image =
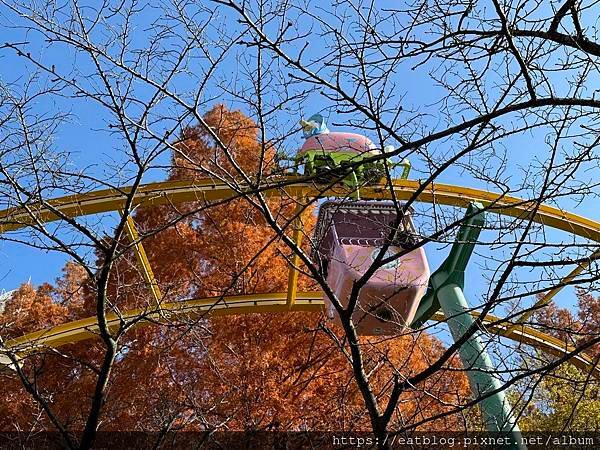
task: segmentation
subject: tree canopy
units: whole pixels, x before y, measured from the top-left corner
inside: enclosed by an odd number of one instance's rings
[[[102,430],[366,430],[387,450],[390,435],[420,430],[514,429],[514,420],[527,429],[596,427],[597,387],[587,373],[575,373],[568,362],[593,372],[598,362],[599,203],[600,195],[600,100],[597,95],[600,3],[595,0],[545,2],[525,0],[407,0],[396,2],[341,0],[333,2],[226,0],[32,2],[1,0],[0,11],[0,111],[0,258],[2,289],[19,288],[9,296],[0,293],[0,367],[13,369],[0,375],[0,428],[21,431],[54,430],[65,448],[91,448]],[[432,270],[468,261],[461,295],[462,270],[428,277],[432,314],[439,300],[444,322],[423,319],[408,326],[392,315],[397,335],[362,337],[358,319],[379,271],[425,252]],[[336,290],[332,255],[323,255],[315,223],[325,197],[341,202],[385,200],[394,220],[381,225],[390,235],[374,239],[379,256],[369,251],[348,292]],[[336,137],[356,133],[345,153],[335,141],[327,156],[303,138],[312,118],[321,132],[326,120]],[[336,323],[315,311],[322,294]],[[285,310],[283,313],[224,316],[234,311]],[[57,325],[51,337],[44,330],[25,343],[19,335]],[[295,276],[300,290],[312,291],[292,305]],[[410,213],[416,228],[400,230]],[[386,288],[404,288],[398,283],[377,288],[377,301]],[[454,246],[469,250],[451,261]],[[426,289],[424,264],[418,289]],[[577,310],[573,288],[581,288]]]
[[[201,318],[130,330],[120,338],[121,349],[114,366],[100,430],[284,430],[368,430],[369,420],[345,357],[322,328],[323,315],[315,313],[284,313]],[[284,291],[286,287],[289,255],[261,215],[239,200],[196,212],[199,206],[190,204],[141,208],[135,212],[135,223],[144,236],[144,247],[166,300],[211,296]],[[88,400],[93,392],[93,378],[100,355],[97,340],[61,347],[59,352],[46,352],[27,358],[23,367],[43,397],[51,400],[54,413],[75,430],[83,425]],[[8,338],[94,314],[94,299],[86,275],[76,263],[69,263],[55,285],[46,284],[36,288],[26,283],[7,303],[0,320]],[[394,420],[400,422],[424,421],[423,430],[461,428],[464,418],[458,413],[428,423],[427,419],[450,409],[469,393],[466,377],[455,372],[443,372],[430,380],[423,391],[404,394]],[[384,396],[390,369],[381,364],[384,359],[403,369],[403,377],[424,369],[444,351],[442,342],[424,332],[416,338],[410,334],[385,341],[364,337],[366,367],[372,371],[372,378]],[[217,104],[204,117],[219,138],[241,155],[245,171],[260,163],[262,145],[257,140],[256,125],[241,113]],[[53,429],[37,404],[12,375],[3,374],[2,395],[9,399],[0,415],[3,429]],[[206,175],[187,168],[187,162],[204,160],[224,171],[228,169],[208,135],[199,128],[185,129],[173,155],[170,180],[183,180]],[[153,302],[131,251],[115,266],[109,286],[111,300],[123,309]],[[293,210],[293,204],[282,201],[273,205],[283,221]],[[308,234],[314,225],[315,216],[310,212],[304,222]],[[311,280],[304,276],[299,279],[300,288],[309,288]],[[273,149],[265,153],[265,164],[273,164]],[[174,216],[178,219],[174,227],[165,227]],[[455,358],[451,366],[460,367]]]

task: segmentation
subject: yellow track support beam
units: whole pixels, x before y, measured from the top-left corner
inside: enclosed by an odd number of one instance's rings
[[[128,214],[125,225],[125,230],[130,240],[133,245],[134,251],[144,279],[151,291],[154,301],[155,306],[159,306],[162,300],[162,294],[154,275],[143,245],[139,238],[139,234],[135,226],[135,223],[131,215]]]
[[[107,314],[108,327],[115,330],[124,321],[136,321],[135,326],[142,326],[160,322],[179,320],[193,320],[207,315],[218,316],[252,313],[273,313],[290,311],[321,312],[324,307],[321,292],[298,292],[294,303],[291,308],[287,305],[287,293],[254,294],[213,298],[195,299],[178,302],[162,303],[160,310],[156,308],[133,309],[118,315],[114,313]],[[11,351],[22,357],[31,352],[48,347],[53,348],[89,339],[98,335],[97,318],[95,316],[64,324],[45,330],[37,331],[5,342],[5,351]],[[516,330],[510,330],[510,323],[497,324],[502,319],[488,314],[483,322],[487,331],[537,348],[545,352],[558,356],[562,356],[574,350],[572,346],[556,338],[528,327],[521,326]],[[579,369],[591,372],[600,378],[600,369],[593,361],[583,354],[578,354],[569,361]],[[431,320],[445,321],[443,314],[438,311]],[[0,364],[4,363],[0,358]]]
[[[558,286],[549,291],[539,300],[538,300],[530,310],[525,312],[516,322],[512,327],[516,327],[524,323],[533,315],[535,311],[551,302],[554,296],[564,288],[566,284],[573,280],[588,267],[590,266],[592,261],[600,258],[600,251],[597,251],[587,260],[581,263],[565,277],[561,281]]]
[[[290,262],[288,274],[287,297],[286,301],[289,309],[291,310],[296,300],[298,284],[298,278],[299,274],[297,268],[300,263],[300,258],[294,251]],[[296,218],[293,223],[293,234],[292,238],[298,248],[301,246],[303,234],[303,224],[302,219],[303,215],[302,213],[305,207],[301,202],[299,202],[295,212]]]

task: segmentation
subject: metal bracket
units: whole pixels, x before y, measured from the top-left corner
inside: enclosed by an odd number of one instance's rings
[[[294,252],[289,263],[288,276],[288,282],[286,303],[289,310],[292,310],[295,305],[298,287],[298,279],[299,273],[297,268],[300,264],[300,256]],[[307,206],[302,203],[302,196],[299,200],[294,214],[297,216],[293,221],[293,232],[292,239],[297,247],[301,246],[303,235],[303,219],[305,207]]]
[[[154,301],[154,305],[160,308],[160,305],[162,301],[162,294],[157,281],[155,277],[148,259],[143,245],[141,241],[133,219],[129,213],[126,218],[125,231],[133,247],[142,275],[152,294]],[[121,215],[123,216],[123,211],[121,211]]]

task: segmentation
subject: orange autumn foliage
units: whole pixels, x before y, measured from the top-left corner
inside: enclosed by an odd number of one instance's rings
[[[597,334],[600,327],[600,297],[594,295],[593,292],[588,292],[581,288],[576,288],[577,305],[576,314],[565,308],[560,308],[553,302],[541,309],[536,311],[533,316],[534,323],[545,332],[554,336],[564,341],[577,345],[583,345],[591,341]],[[596,344],[585,350],[588,355],[595,356],[600,352],[600,345]]]
[[[368,430],[371,426],[360,394],[353,381],[350,365],[331,339],[317,328],[323,317],[315,313],[285,313],[203,318],[129,330],[120,340],[120,352],[114,365],[108,399],[102,414],[101,430],[222,429],[247,430],[268,429],[291,430]],[[141,208],[134,215],[139,231],[149,234],[143,244],[166,300],[247,293],[278,292],[286,290],[289,251],[266,222],[263,214],[242,198],[205,209],[202,202]],[[199,127],[187,128],[176,145],[169,180],[215,177],[240,180],[239,169],[254,180],[260,167],[267,174],[272,167],[275,150],[261,145],[256,125],[245,115],[218,105],[203,117],[232,155],[233,165],[210,133]],[[46,285],[36,289],[25,285],[10,302],[0,320],[12,336],[93,314],[95,301],[80,267],[70,263],[55,287]],[[35,364],[44,368],[39,380],[42,392],[52,396],[57,415],[73,429],[81,429],[93,387],[94,373],[88,365],[97,365],[103,351],[98,340],[60,348],[64,356],[44,354],[25,364],[30,374]],[[445,350],[440,341],[424,333],[416,340],[410,336],[380,342],[364,338],[365,370],[373,370],[374,391],[384,397],[392,373],[388,361],[399,367],[403,376],[409,376],[425,368]],[[467,379],[454,372],[441,372],[416,390],[403,394],[399,408],[403,415],[392,424],[414,423],[444,411],[468,397]],[[33,427],[52,429],[50,422],[13,377],[1,373],[0,395],[10,395],[10,406],[0,406],[0,428]],[[131,253],[117,263],[110,281],[109,296],[122,309],[152,302]],[[292,200],[268,200],[269,207],[280,225],[290,218],[296,206]],[[462,418],[454,415],[423,425],[420,429],[463,429]],[[310,236],[316,217],[310,212],[304,219],[304,231]],[[315,283],[306,277],[300,277],[300,289],[313,289]],[[176,223],[163,229],[166,224],[176,219]]]

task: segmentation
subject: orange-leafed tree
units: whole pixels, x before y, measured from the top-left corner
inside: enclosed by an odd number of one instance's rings
[[[101,430],[225,429],[246,430],[312,430],[369,429],[370,423],[360,392],[353,382],[352,369],[344,353],[343,332],[328,325],[339,338],[337,342],[326,332],[322,314],[292,312],[221,317],[193,316],[129,330],[119,340],[119,354],[112,371],[109,396],[102,413]],[[254,293],[279,292],[286,290],[290,251],[257,208],[242,196],[218,205],[201,201],[139,208],[133,215],[163,295],[163,301]],[[217,105],[203,117],[207,126],[186,128],[174,148],[169,179],[173,181],[213,177],[228,181],[272,171],[276,150],[262,139],[254,122],[240,112]],[[94,314],[94,296],[88,291],[85,273],[70,263],[56,286],[22,287],[9,303],[1,320],[12,336]],[[94,367],[100,354],[93,341],[61,347],[59,355],[46,352],[25,362],[24,370],[40,370],[39,385],[46,398],[52,398],[56,414],[75,430],[83,424],[87,399],[93,390]],[[423,369],[445,351],[440,341],[424,333],[382,341],[363,338],[364,364],[378,395],[387,397],[390,379],[398,372],[407,377]],[[469,394],[466,377],[441,370],[420,388],[402,394],[393,424],[397,427],[424,422],[420,429],[462,429],[464,419],[457,413],[427,423],[427,418],[450,410]],[[111,275],[109,293],[114,305],[122,310],[152,304],[151,295],[138,268],[132,251],[119,260]],[[39,427],[51,429],[52,425],[21,385],[4,373],[0,395],[12,395],[10,408],[0,410],[2,429]],[[267,200],[275,220],[288,231],[297,204],[292,199]],[[310,236],[316,218],[310,209],[303,217],[304,232]],[[299,280],[299,289],[315,289],[315,282],[303,274]],[[34,416],[43,418],[34,424]]]
[[[521,382],[518,386],[519,400],[516,405],[524,408],[526,412],[521,423],[522,431],[571,432],[597,431],[600,426],[600,382],[597,377],[565,362],[544,376]],[[533,314],[532,322],[543,331],[567,342],[572,345],[585,348],[585,354],[597,362],[600,348],[597,344],[584,347],[597,338],[600,325],[600,298],[592,291],[578,287],[576,290],[577,304],[575,311],[559,307],[553,302]],[[550,357],[538,354],[527,358],[528,363],[533,367],[550,362]]]

